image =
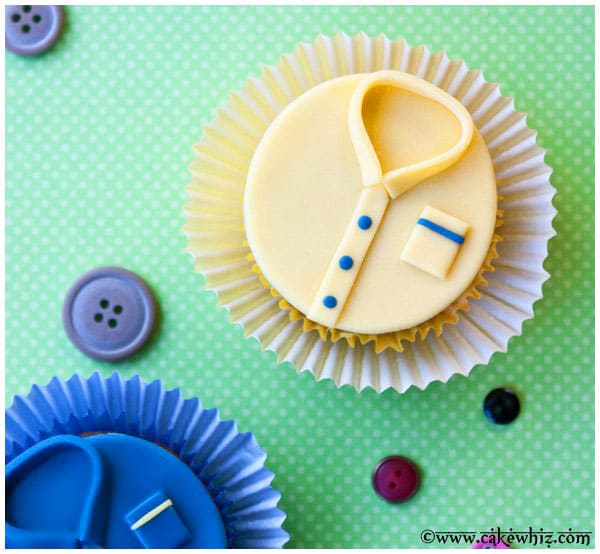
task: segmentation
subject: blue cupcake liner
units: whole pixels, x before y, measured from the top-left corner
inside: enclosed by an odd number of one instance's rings
[[[281,494],[270,486],[275,474],[265,468],[266,453],[261,449],[252,433],[238,433],[235,422],[221,420],[216,409],[205,409],[198,398],[184,399],[179,389],[166,390],[160,380],[145,384],[139,375],[125,381],[117,372],[105,379],[98,372],[86,379],[76,374],[66,381],[54,377],[47,386],[34,385],[27,396],[15,396],[12,406],[6,410],[5,459],[7,463],[33,445],[49,437],[61,434],[79,435],[83,433],[98,431],[118,432],[142,438],[167,447],[192,469],[211,494],[222,516],[230,548],[281,548],[290,538],[281,526],[286,516],[277,506]]]

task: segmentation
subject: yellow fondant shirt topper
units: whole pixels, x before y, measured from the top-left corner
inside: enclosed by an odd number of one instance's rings
[[[405,329],[426,321],[447,307],[467,288],[483,263],[493,234],[496,215],[496,193],[493,169],[487,148],[463,105],[449,94],[422,79],[395,70],[341,77],[318,85],[291,103],[267,130],[252,159],[245,194],[244,213],[247,236],[257,264],[271,285],[289,302],[315,322],[354,333],[384,333]],[[442,215],[467,224],[470,237],[462,245],[439,234],[433,242],[440,259],[419,260],[417,256],[423,230],[433,234],[432,225],[425,229],[423,210],[428,206],[444,210]]]

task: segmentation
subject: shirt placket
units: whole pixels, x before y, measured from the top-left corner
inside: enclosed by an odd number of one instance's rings
[[[307,316],[310,319],[332,328],[336,326],[368,254],[369,249],[381,225],[390,202],[424,180],[450,167],[462,156],[471,142],[473,134],[473,124],[470,114],[460,102],[444,91],[425,81],[408,74],[394,71],[381,71],[366,76],[358,85],[351,98],[348,111],[348,130],[355,150],[361,173],[363,187],[353,214],[335,253],[327,268]],[[459,139],[450,149],[430,159],[383,173],[380,161],[367,132],[362,116],[363,101],[368,91],[379,86],[390,86],[406,90],[442,104],[457,118],[461,130]]]

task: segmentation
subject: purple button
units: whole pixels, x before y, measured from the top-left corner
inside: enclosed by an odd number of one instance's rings
[[[156,303],[152,292],[142,279],[128,270],[116,267],[100,267],[86,273],[73,284],[68,292],[63,305],[63,322],[67,335],[76,347],[84,353],[100,360],[111,361],[123,359],[137,352],[149,339],[152,333],[156,317]]]
[[[41,54],[52,47],[60,35],[64,21],[63,8],[59,6],[47,6],[35,5],[15,6],[5,6],[5,47],[16,54],[30,56]]]
[[[398,503],[406,501],[415,494],[419,486],[419,473],[414,463],[407,459],[401,456],[389,456],[379,462],[372,476],[372,484],[377,494],[390,503]]]
[[[474,549],[511,549],[506,543],[501,540],[497,543],[497,538],[493,535],[486,535],[479,540],[474,543],[472,547]]]

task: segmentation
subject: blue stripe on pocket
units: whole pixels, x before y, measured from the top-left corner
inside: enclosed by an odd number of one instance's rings
[[[447,238],[459,244],[464,244],[464,237],[445,228],[427,219],[423,218],[419,218],[417,223]]]

